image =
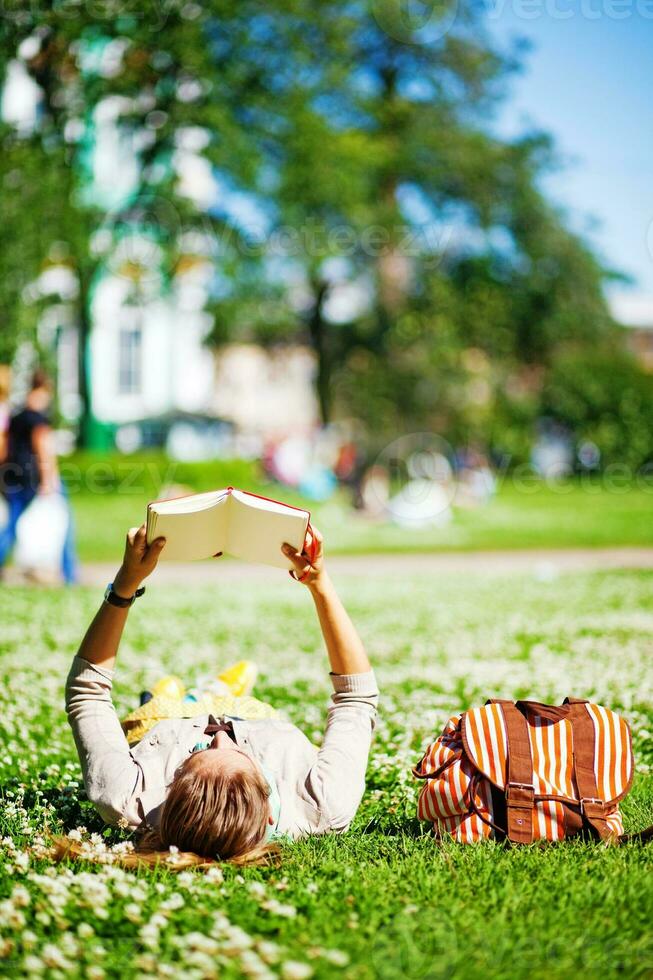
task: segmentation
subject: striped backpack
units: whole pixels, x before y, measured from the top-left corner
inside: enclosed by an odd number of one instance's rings
[[[634,766],[630,730],[627,723],[611,710],[584,700],[568,698],[559,706],[529,701],[491,700],[450,719],[441,735],[430,745],[412,774],[425,782],[418,797],[418,818],[432,822],[436,836],[450,835],[457,841],[467,843],[489,838],[527,844],[537,840],[557,841],[584,831],[607,842],[625,841],[619,803],[631,788]],[[650,829],[637,837],[649,837]]]

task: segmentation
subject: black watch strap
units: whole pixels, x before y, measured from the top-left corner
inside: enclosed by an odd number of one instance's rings
[[[126,608],[131,606],[136,599],[142,596],[145,592],[145,587],[140,587],[132,596],[127,598],[119,595],[115,592],[113,583],[108,584],[104,597],[106,602],[120,608]]]

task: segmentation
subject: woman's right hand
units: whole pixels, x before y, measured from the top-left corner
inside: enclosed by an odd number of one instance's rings
[[[290,575],[303,584],[309,586],[316,584],[320,579],[323,573],[323,537],[319,530],[309,524],[306,533],[302,550],[297,552],[292,545],[285,543],[282,547],[283,554],[293,562],[294,569],[290,570]]]
[[[157,563],[166,541],[164,537],[157,538],[148,547],[146,537],[146,524],[138,528],[132,528],[127,532],[123,561],[114,581],[114,587],[119,595],[131,596],[139,588],[143,580],[152,573]]]

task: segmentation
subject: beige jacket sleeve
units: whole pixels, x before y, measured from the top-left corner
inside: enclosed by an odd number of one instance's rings
[[[348,829],[359,807],[365,788],[365,775],[377,711],[379,693],[374,673],[371,669],[367,673],[344,675],[331,674],[334,692],[328,714],[326,729],[322,745],[318,752],[317,761],[308,774],[306,788],[318,807],[325,822],[324,831],[343,832]]]
[[[142,770],[132,756],[111,698],[113,673],[76,656],[73,660],[65,687],[65,707],[74,737],[82,769],[85,788],[89,799],[107,823],[116,824],[125,819],[133,826],[140,822],[141,816],[136,809],[143,782]]]

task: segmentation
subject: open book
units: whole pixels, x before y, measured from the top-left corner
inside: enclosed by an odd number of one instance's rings
[[[226,489],[184,496],[150,503],[147,512],[147,543],[163,535],[166,539],[166,545],[161,555],[162,560],[194,560],[227,554],[249,561],[289,569],[294,566],[281,552],[281,545],[286,541],[301,551],[310,516],[310,512],[249,492],[228,487]]]

